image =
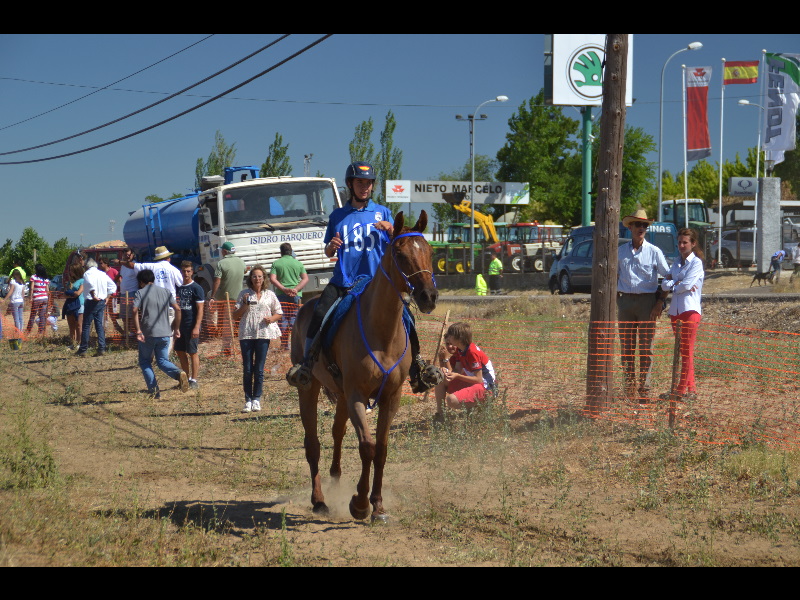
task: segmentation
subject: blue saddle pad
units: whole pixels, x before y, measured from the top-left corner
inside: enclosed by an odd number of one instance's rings
[[[327,317],[330,323],[327,327],[323,340],[323,347],[328,348],[332,346],[335,335],[343,319],[354,303],[357,297],[363,293],[372,278],[364,275],[358,278],[348,292],[333,309],[333,313]],[[416,324],[413,316],[406,305],[403,310],[403,319],[405,328],[407,332],[412,330]]]

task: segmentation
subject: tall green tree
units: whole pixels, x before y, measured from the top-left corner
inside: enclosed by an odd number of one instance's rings
[[[374,128],[374,125],[372,117],[356,126],[354,136],[349,145],[350,162],[363,161],[373,164],[375,163],[374,145],[371,140]]]
[[[648,215],[654,214],[655,203],[649,205],[648,199],[653,197],[652,192],[655,188],[657,167],[655,163],[647,161],[646,156],[657,148],[652,136],[639,127],[626,126],[624,139],[622,173],[620,215],[633,214],[639,205],[648,210]],[[599,157],[599,133],[595,136],[593,151],[593,157]],[[593,190],[592,198],[596,198],[596,190]],[[594,176],[593,183],[598,179]]]
[[[377,177],[375,195],[376,201],[385,205],[385,198],[386,180],[402,179],[402,175],[401,170],[403,154],[401,150],[395,147],[393,138],[397,123],[393,113],[391,110],[387,113],[384,128],[381,132],[380,137],[380,147],[376,163]]]
[[[201,180],[203,176],[218,175],[223,176],[225,168],[234,165],[236,154],[235,143],[228,145],[221,133],[218,129],[215,134],[215,139],[211,151],[205,161],[201,158],[197,158],[195,173],[195,189],[200,189]]]
[[[289,144],[284,144],[282,135],[277,131],[274,140],[269,147],[267,156],[265,161],[262,165],[259,173],[260,177],[269,177],[292,176],[292,169],[288,152]]]
[[[544,91],[540,90],[538,94],[520,105],[517,111],[508,121],[509,131],[506,135],[506,144],[498,151],[497,158],[499,163],[498,178],[503,181],[529,182],[530,186],[530,204],[521,210],[521,219],[551,220],[566,224],[578,222],[580,215],[581,178],[574,176],[580,173],[580,156],[576,153],[578,146],[576,139],[579,129],[578,121],[564,115],[560,107],[545,105]]]
[[[15,260],[20,262],[28,275],[34,273],[35,265],[39,263],[43,265],[47,271],[49,277],[62,273],[69,255],[77,246],[68,242],[67,238],[58,239],[51,247],[32,227],[26,227],[15,245],[9,238],[0,250],[0,274],[8,274],[12,267]]]

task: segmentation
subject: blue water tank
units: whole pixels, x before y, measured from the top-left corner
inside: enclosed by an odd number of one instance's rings
[[[152,250],[159,246],[166,246],[170,252],[183,255],[198,255],[198,214],[199,210],[197,194],[180,199],[148,204],[131,214],[124,224],[123,234],[126,244],[135,251],[140,260],[152,260]]]

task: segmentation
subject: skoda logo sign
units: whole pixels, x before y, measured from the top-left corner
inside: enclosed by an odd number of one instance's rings
[[[605,49],[597,44],[586,44],[577,48],[572,54],[566,64],[567,68],[566,78],[573,92],[586,100],[596,100],[602,97],[602,74]]]

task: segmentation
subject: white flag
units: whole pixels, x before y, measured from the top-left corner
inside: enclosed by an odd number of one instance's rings
[[[800,100],[800,54],[788,54],[766,53],[767,82],[766,115],[763,149],[766,153],[767,160],[773,160],[775,165],[784,161],[784,152],[796,149],[796,114]]]

